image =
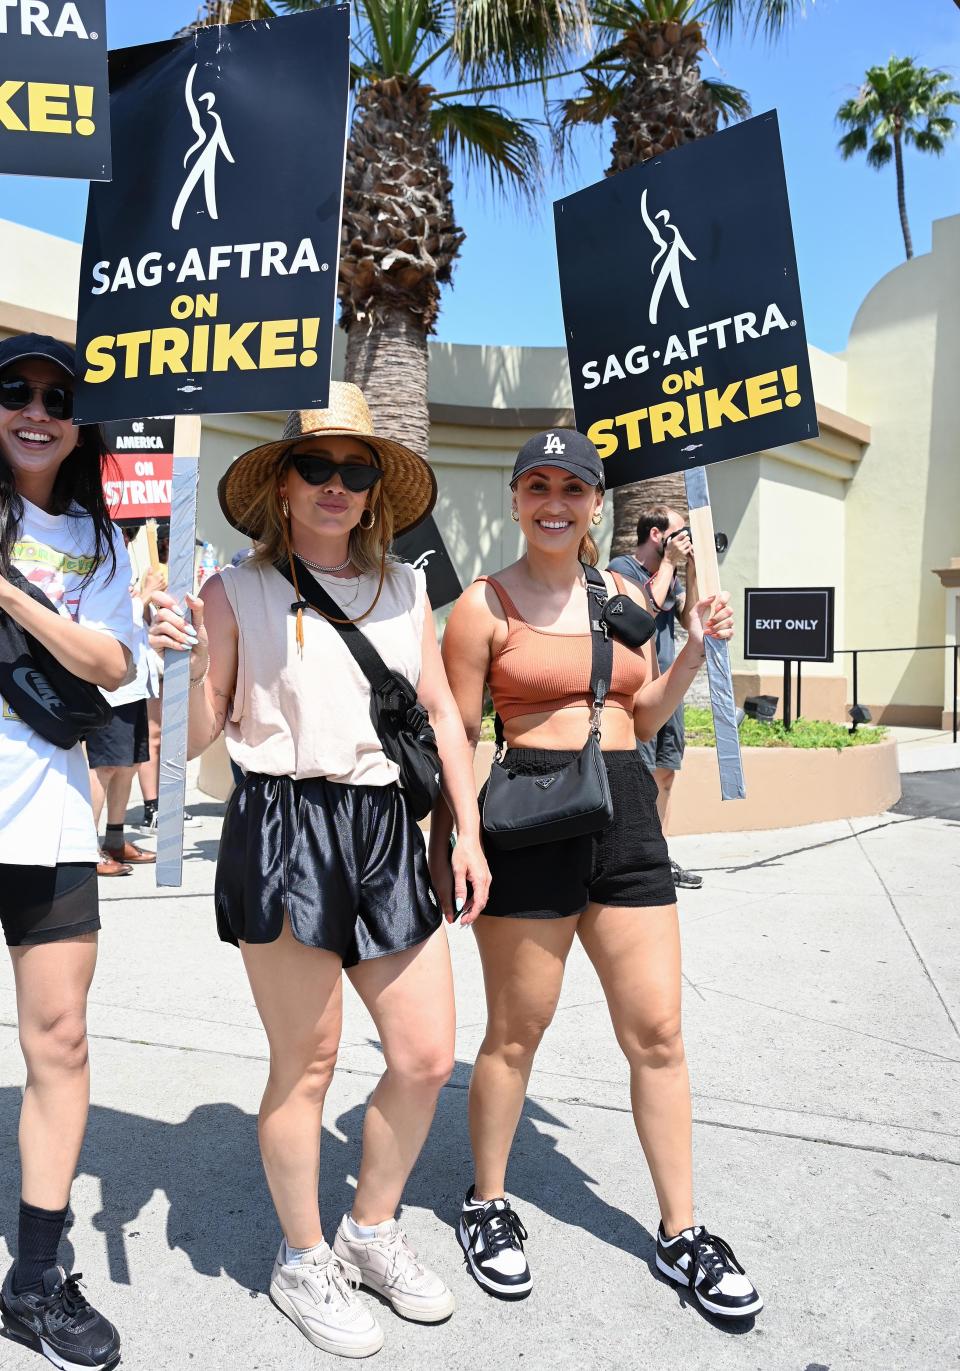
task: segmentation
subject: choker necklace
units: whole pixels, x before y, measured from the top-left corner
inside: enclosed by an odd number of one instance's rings
[[[352,559],[349,554],[347,559],[338,565],[331,567],[322,566],[308,559],[300,553],[296,554],[303,563],[311,570],[323,574],[333,574],[344,570],[349,566]]]

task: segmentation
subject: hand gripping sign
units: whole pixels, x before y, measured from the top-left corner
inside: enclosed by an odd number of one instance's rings
[[[0,173],[110,180],[111,152],[105,0],[0,0]]]
[[[341,214],[349,67],[349,11],[342,5],[288,18],[199,30],[189,38],[114,52],[110,60],[114,147],[114,182],[91,189],[82,255],[78,318],[76,414],[80,423],[175,415],[169,589],[181,605],[193,585],[199,442],[201,413],[324,407],[328,402]],[[170,653],[165,664],[157,884],[179,886],[182,869],[182,820],[186,767],[190,655]]]
[[[577,425],[598,446],[609,488],[676,471],[685,472],[700,587],[707,593],[720,589],[704,465],[815,436],[818,432],[776,114],[771,112],[667,153],[556,202],[555,220],[566,339]],[[732,678],[725,644],[709,641],[707,657],[724,799],[744,794],[733,705]]]

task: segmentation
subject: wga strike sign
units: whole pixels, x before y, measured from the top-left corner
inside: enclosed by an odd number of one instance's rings
[[[112,184],[91,188],[83,247],[78,313],[78,381],[75,409],[81,423],[141,416],[323,407],[327,404],[335,304],[347,113],[349,17],[346,5],[274,20],[201,30],[188,38],[110,54],[114,173]]]
[[[105,11],[105,0],[0,0],[0,173],[110,180],[111,152]]]
[[[565,329],[577,425],[595,443],[604,462],[608,486],[615,486],[816,436],[817,427],[776,113],[769,113],[672,151],[555,203],[555,218]]]

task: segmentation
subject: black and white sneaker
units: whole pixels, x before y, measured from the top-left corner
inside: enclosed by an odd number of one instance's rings
[[[718,1317],[737,1318],[753,1316],[763,1308],[763,1301],[727,1243],[701,1226],[684,1229],[677,1237],[667,1240],[662,1223],[658,1230],[656,1248],[656,1264],[662,1273],[679,1284],[692,1287],[697,1300],[704,1309]]]
[[[701,875],[684,869],[675,861],[671,859],[670,863],[671,871],[675,887],[689,889],[702,889],[703,879]]]
[[[49,1268],[43,1275],[43,1292],[15,1294],[13,1286],[14,1265],[3,1282],[0,1306],[4,1327],[10,1337],[41,1353],[62,1371],[77,1367],[100,1370],[115,1367],[120,1357],[120,1342],[118,1332],[109,1321],[88,1303],[80,1289],[81,1274],[69,1275],[60,1267]]]
[[[464,1251],[470,1272],[479,1284],[500,1298],[517,1299],[526,1297],[532,1288],[532,1278],[522,1247],[529,1234],[507,1199],[500,1198],[484,1203],[474,1202],[474,1186],[470,1187],[465,1198],[458,1229],[458,1239]]]

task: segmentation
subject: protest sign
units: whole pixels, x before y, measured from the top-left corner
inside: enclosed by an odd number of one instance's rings
[[[104,423],[103,429],[108,448],[113,458],[104,471],[104,491],[111,519],[126,520],[170,517],[175,422],[174,418],[152,418]]]
[[[555,219],[563,310],[577,427],[594,441],[604,461],[608,488],[809,438],[818,433],[776,113],[772,111],[707,138],[699,139],[555,202]]]
[[[111,174],[110,113],[107,74],[107,48],[105,0],[0,0],[0,173],[108,180]]]
[[[80,422],[140,416],[323,407],[327,404],[337,279],[348,90],[349,12],[345,4],[287,18],[201,29],[188,38],[113,52],[110,57],[114,180],[91,188],[82,255],[78,313],[78,380],[75,406]]]
[[[834,657],[834,587],[817,588],[766,589],[750,588],[745,590],[745,632],[744,657],[748,659],[820,662],[832,662]]]
[[[458,598],[463,588],[458,575],[433,517],[429,516],[413,530],[397,539],[394,544],[394,550],[397,555],[425,573],[429,600],[434,609],[443,608]]]

